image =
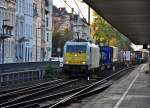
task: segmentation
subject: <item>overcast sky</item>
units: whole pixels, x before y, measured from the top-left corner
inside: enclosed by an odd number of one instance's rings
[[[76,0],[79,6],[81,11],[82,11],[83,15],[87,20],[88,18],[88,7],[85,3],[81,3],[80,0]],[[62,0],[53,0],[53,4],[57,6],[58,7],[67,7],[65,8],[69,11],[67,12],[71,12],[71,8],[65,4],[66,3]],[[75,8],[73,9],[77,12],[75,13],[79,13],[79,10],[76,5],[74,1],[75,0],[66,0],[69,5],[73,8]],[[80,14],[81,16],[81,13]]]

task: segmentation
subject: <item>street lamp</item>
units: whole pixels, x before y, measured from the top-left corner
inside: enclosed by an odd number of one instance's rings
[[[36,63],[37,61],[37,33],[39,29],[42,29],[40,28],[36,28]]]
[[[10,21],[10,19],[5,19],[1,21],[3,22],[2,25],[3,23],[2,28],[2,32],[3,30],[2,37],[2,64],[4,64],[4,41],[6,37],[5,36],[4,32],[5,24],[4,23],[8,21]]]

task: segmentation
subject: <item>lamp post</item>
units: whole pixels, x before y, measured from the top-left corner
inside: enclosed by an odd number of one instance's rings
[[[40,28],[36,28],[36,63],[37,61],[37,37],[38,33],[37,35],[39,29],[42,29]]]
[[[2,36],[2,64],[4,64],[4,44],[5,36],[4,38],[5,33],[4,35],[4,27],[5,29],[4,25],[5,27],[4,23],[8,21],[10,21],[10,19],[5,19],[1,21],[3,22],[2,25],[2,33],[3,31]]]

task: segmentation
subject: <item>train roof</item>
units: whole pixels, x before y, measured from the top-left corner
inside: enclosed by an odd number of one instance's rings
[[[87,45],[91,47],[97,47],[99,46],[95,44],[87,41],[88,42],[77,42],[71,41],[67,41],[65,45]]]

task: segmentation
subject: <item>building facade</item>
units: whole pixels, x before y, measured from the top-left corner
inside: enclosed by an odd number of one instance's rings
[[[33,29],[32,31],[33,21],[33,0],[16,0],[17,6],[16,4],[17,9],[16,14],[16,62],[31,62],[32,60],[32,33]]]
[[[88,40],[92,40],[92,38],[90,34],[90,28],[87,24],[83,22],[83,18],[82,20],[79,15],[73,15],[72,22],[73,37],[73,39],[81,39]]]
[[[42,9],[43,5],[42,7],[43,3],[42,4],[43,0],[34,0],[33,3],[33,36],[32,40],[33,38],[32,43],[33,41],[32,46],[32,61],[34,62],[38,61],[42,61],[41,58],[41,45],[42,35],[43,35],[42,33],[43,29],[44,28],[41,28],[45,26],[45,22],[44,21],[45,18],[43,14],[44,13],[46,12]]]
[[[65,8],[58,8],[55,6],[53,6],[53,21],[52,19],[53,23],[52,22],[53,26],[53,32],[60,32],[63,36],[65,29],[71,30],[71,14],[67,12]]]
[[[10,63],[15,62],[15,49],[14,51],[15,47],[15,23],[16,19],[15,15],[16,9],[16,0],[0,0],[0,63]]]
[[[44,60],[47,61],[51,58],[52,52],[52,17],[53,9],[52,8],[53,4],[53,0],[45,0],[45,38],[44,36],[45,48],[43,49],[44,51]]]
[[[53,31],[55,32],[59,32],[63,34],[64,34],[65,29],[67,29],[73,33],[72,37],[70,38],[73,39],[79,39],[77,38],[87,40],[92,40],[92,37],[90,35],[90,28],[87,24],[83,22],[83,18],[82,20],[79,15],[75,14],[73,14],[74,9],[72,9],[72,13],[68,13],[65,8],[58,8],[55,6],[53,6],[54,13],[53,14]]]
[[[33,14],[33,42],[32,57],[32,61],[47,61],[51,58],[52,46],[52,2],[53,4],[52,0],[34,0],[33,7],[34,9]]]

